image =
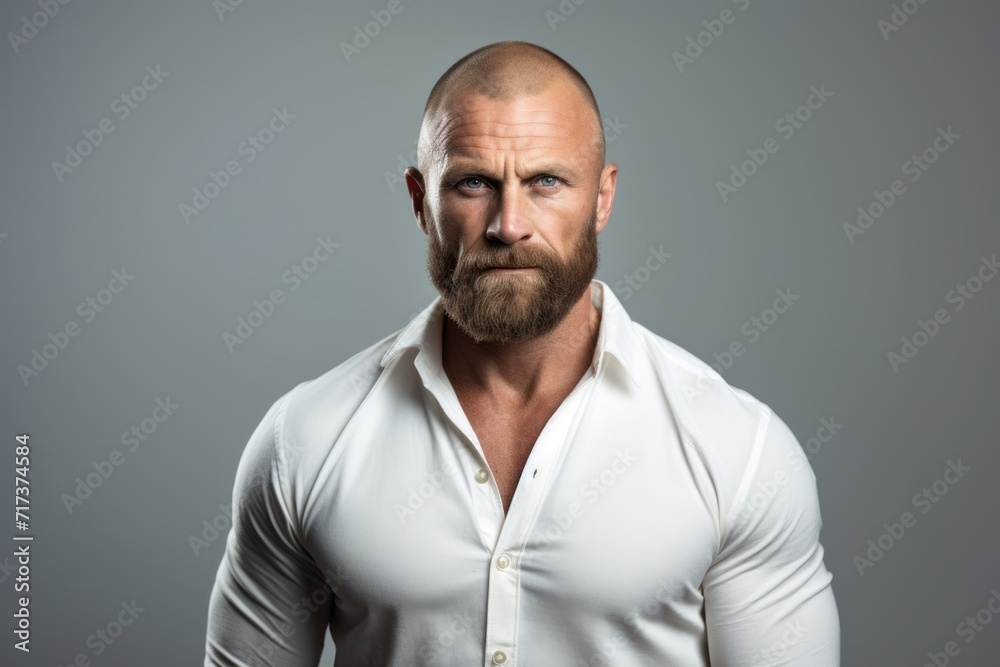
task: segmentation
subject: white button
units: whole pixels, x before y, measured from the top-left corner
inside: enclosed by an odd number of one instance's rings
[[[510,559],[504,555],[500,555],[497,560],[497,567],[502,570],[507,568],[510,564]]]
[[[475,476],[476,481],[482,483],[486,483],[489,479],[489,472],[485,469],[480,468],[476,473]]]
[[[494,652],[492,659],[493,663],[497,665],[506,664],[507,657],[504,651],[499,650]]]

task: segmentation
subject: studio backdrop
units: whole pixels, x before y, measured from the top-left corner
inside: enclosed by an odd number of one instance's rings
[[[426,238],[415,223],[402,174],[415,155],[421,113],[432,84],[459,57],[490,42],[515,39],[538,43],[566,59],[587,78],[599,102],[609,161],[619,165],[618,192],[609,224],[599,236],[599,272],[633,319],[712,364],[727,381],[766,402],[794,431],[817,477],[826,554],[841,618],[844,666],[1000,665],[1000,574],[998,565],[1000,244],[998,221],[997,6],[984,0],[711,1],[691,2],[380,0],[353,3],[247,0],[124,1],[8,0],[2,4],[0,307],[2,322],[0,490],[6,507],[0,561],[2,665],[199,665],[203,659],[209,595],[230,528],[235,467],[252,432],[274,400],[402,327],[437,296],[426,272]]]

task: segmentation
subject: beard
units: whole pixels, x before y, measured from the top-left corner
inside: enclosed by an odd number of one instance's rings
[[[563,262],[556,254],[539,247],[520,242],[510,245],[489,238],[485,249],[464,256],[460,261],[456,252],[441,245],[433,231],[428,238],[428,270],[432,281],[440,294],[445,312],[465,334],[477,343],[507,344],[535,339],[551,331],[560,323],[589,287],[598,267],[598,254],[595,209],[588,223],[582,227],[567,260]],[[487,268],[497,267],[539,267],[534,270],[516,273],[483,273]]]

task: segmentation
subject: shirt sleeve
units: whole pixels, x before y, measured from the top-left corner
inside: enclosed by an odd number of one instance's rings
[[[791,430],[767,406],[763,407],[747,469],[728,512],[724,516],[720,550],[703,581],[709,653],[712,667],[747,667],[789,665],[808,667],[840,667],[840,623],[831,584],[832,574],[825,568],[819,536],[822,525],[815,476],[803,451]]]
[[[299,540],[296,524],[289,510],[285,470],[281,455],[280,430],[287,395],[272,406],[252,435],[239,461],[233,493],[233,523],[210,597],[207,628],[205,667],[316,666],[322,654],[324,635],[332,613],[332,590]]]

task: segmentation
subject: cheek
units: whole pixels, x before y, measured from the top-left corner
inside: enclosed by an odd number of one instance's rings
[[[437,198],[435,209],[443,222],[452,226],[473,225],[480,223],[489,216],[490,206],[488,197],[465,197],[444,195]]]
[[[447,198],[443,198],[438,202],[439,206],[431,211],[434,224],[439,229],[439,235],[446,243],[468,245],[477,241],[484,235],[490,219],[490,213],[485,203],[478,200],[468,199],[459,200]]]

